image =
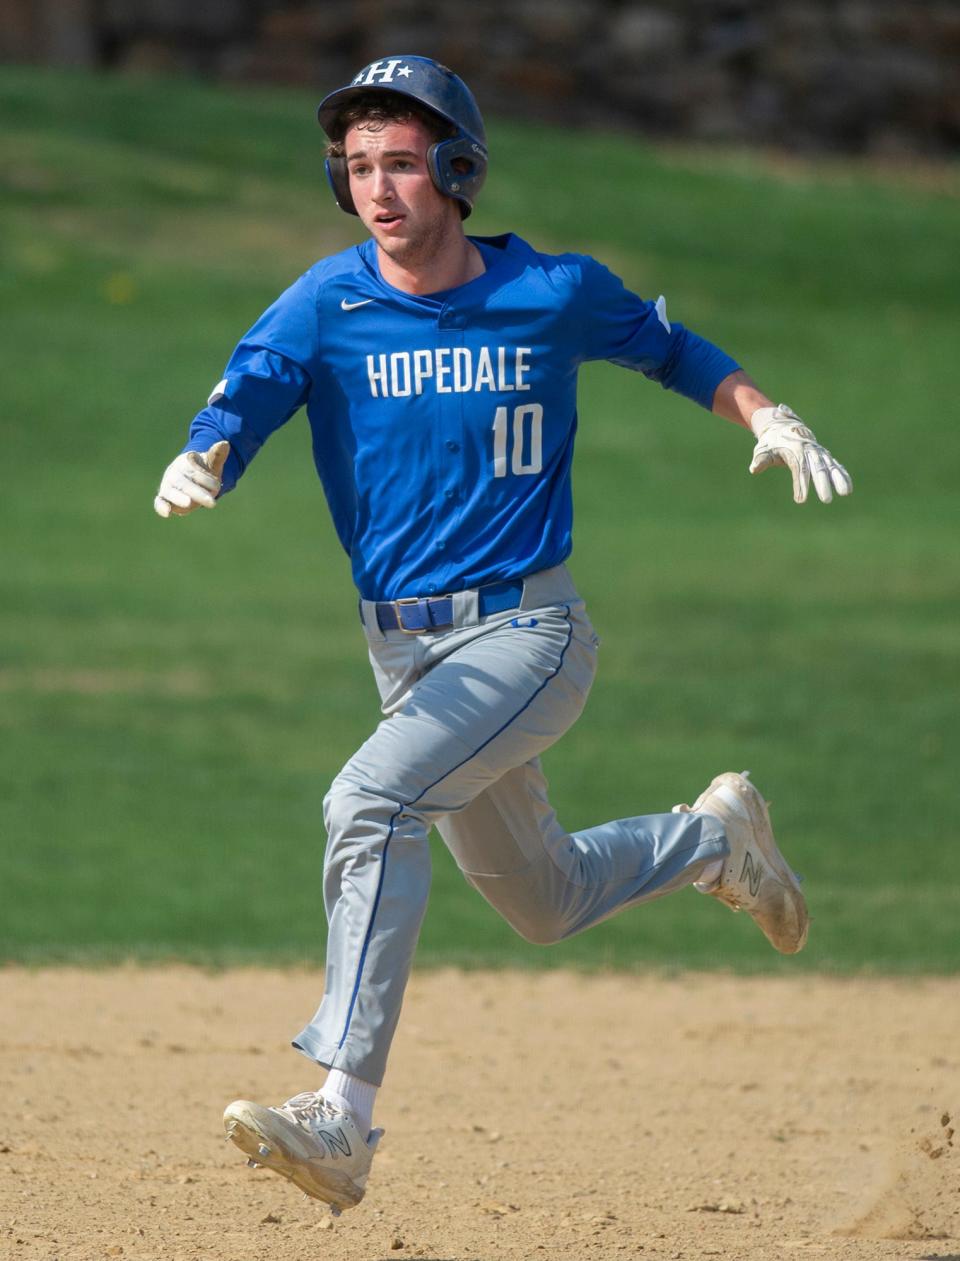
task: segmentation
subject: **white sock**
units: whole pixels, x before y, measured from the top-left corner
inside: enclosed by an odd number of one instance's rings
[[[715,887],[721,876],[724,860],[720,858],[708,863],[704,868],[699,879],[694,886],[699,892],[708,893]]]
[[[372,1115],[378,1087],[350,1074],[331,1068],[320,1093],[330,1103],[353,1116],[358,1128],[365,1137],[372,1127]]]

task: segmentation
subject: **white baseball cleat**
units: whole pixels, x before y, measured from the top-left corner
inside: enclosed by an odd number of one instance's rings
[[[794,954],[801,950],[807,939],[809,916],[798,878],[787,864],[774,839],[767,803],[748,778],[748,773],[727,772],[718,775],[692,805],[674,807],[674,811],[707,814],[721,821],[730,848],[716,883],[703,891],[737,910],[746,911],[756,922],[775,949],[784,954]]]
[[[248,1165],[267,1168],[288,1179],[308,1195],[330,1204],[334,1215],[358,1204],[364,1195],[373,1156],[384,1130],[374,1128],[364,1139],[350,1114],[333,1107],[319,1092],[305,1092],[295,1096],[279,1107],[266,1107],[244,1100],[232,1102],[223,1113],[226,1135],[249,1157]]]

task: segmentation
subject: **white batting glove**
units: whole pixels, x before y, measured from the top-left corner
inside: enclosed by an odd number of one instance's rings
[[[206,453],[188,452],[180,454],[166,469],[154,502],[154,511],[165,519],[171,515],[185,516],[199,506],[214,508],[221,485],[221,472],[231,450],[228,441],[220,441],[212,445]]]
[[[751,474],[759,473],[774,465],[785,465],[792,474],[794,501],[799,504],[806,501],[811,478],[821,503],[832,501],[834,491],[842,497],[852,493],[852,480],[844,467],[837,462],[828,450],[818,443],[813,433],[789,406],[782,405],[757,409],[750,417],[750,427],[758,439],[749,470]]]

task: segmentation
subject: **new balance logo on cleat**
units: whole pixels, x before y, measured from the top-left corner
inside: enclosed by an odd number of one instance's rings
[[[751,852],[747,851],[744,857],[743,867],[740,876],[740,880],[747,883],[751,896],[755,898],[759,895],[763,873],[761,868],[755,861]]]
[[[323,1144],[331,1157],[335,1157],[338,1152],[344,1156],[348,1157],[352,1155],[352,1150],[348,1138],[343,1129],[339,1127],[335,1130],[325,1129],[317,1132],[317,1137]]]

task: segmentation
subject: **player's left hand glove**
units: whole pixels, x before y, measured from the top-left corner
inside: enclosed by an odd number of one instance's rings
[[[852,493],[852,480],[844,467],[837,462],[828,450],[818,443],[814,435],[790,407],[782,405],[757,409],[750,417],[750,427],[758,439],[749,470],[751,474],[759,473],[774,465],[786,465],[792,474],[794,501],[799,504],[806,501],[811,478],[820,501],[827,503],[832,500],[834,490],[840,497]]]

